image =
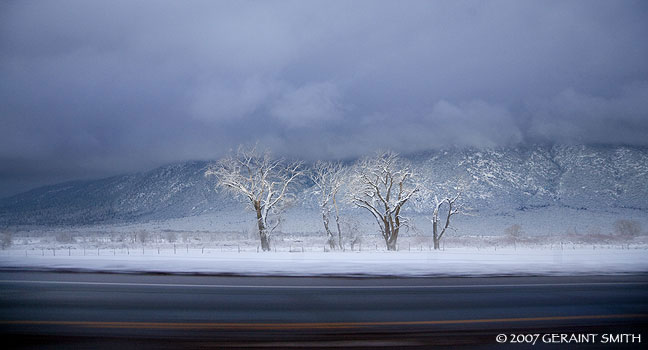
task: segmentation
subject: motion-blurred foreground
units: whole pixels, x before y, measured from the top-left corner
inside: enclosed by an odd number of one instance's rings
[[[541,348],[558,347],[561,341],[551,342],[551,334],[633,334],[632,338],[603,343],[601,336],[593,343],[563,342],[561,347],[571,348],[585,345],[589,348],[641,348],[648,318],[646,296],[648,281],[645,277],[560,277],[392,279],[287,278],[258,278],[85,274],[19,273],[3,272],[0,276],[2,286],[0,332],[13,348],[110,348],[116,346],[127,349],[190,348],[398,348],[424,349],[430,347],[519,348],[513,334],[539,334],[536,345]]]

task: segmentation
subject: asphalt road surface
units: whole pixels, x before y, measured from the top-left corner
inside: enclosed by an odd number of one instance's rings
[[[0,338],[10,348],[65,349],[268,348],[352,348],[356,349],[401,348],[423,349],[437,347],[536,349],[592,349],[645,348],[648,341],[648,276],[513,277],[469,278],[385,278],[357,279],[345,278],[235,277],[29,272],[0,272]]]

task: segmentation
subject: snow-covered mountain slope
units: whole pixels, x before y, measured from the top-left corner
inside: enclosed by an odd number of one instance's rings
[[[648,148],[570,145],[490,149],[451,149],[421,153],[408,156],[420,181],[436,189],[438,193],[447,192],[459,182],[464,184],[464,203],[480,214],[488,216],[547,207],[566,207],[585,210],[592,209],[600,210],[626,208],[648,212]],[[192,161],[158,168],[144,173],[113,177],[101,180],[72,182],[39,188],[22,194],[0,200],[0,225],[74,225],[98,223],[137,222],[194,216],[243,206],[227,194],[215,191],[215,178],[203,176],[209,162]],[[307,210],[314,207],[312,199],[308,194],[309,180],[302,179],[295,190],[301,198],[298,202]]]
[[[439,193],[452,186],[459,179],[465,183],[465,197],[467,205],[480,210],[524,210],[555,205],[560,205],[580,209],[630,208],[648,210],[648,148],[589,146],[571,146],[535,147],[479,150],[475,149],[433,152],[417,156],[414,161],[418,173],[422,175],[426,183],[437,188]]]
[[[0,222],[7,224],[83,224],[103,222],[122,222],[169,218],[195,215],[221,208],[228,199],[215,191],[215,179],[203,176],[209,163],[205,162],[187,162],[162,167],[140,174],[120,176],[97,180],[71,182],[38,188],[0,201]]]

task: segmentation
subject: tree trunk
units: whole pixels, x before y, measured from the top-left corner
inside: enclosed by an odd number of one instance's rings
[[[262,214],[260,203],[257,200],[254,204],[257,216],[257,221],[262,251],[271,251],[270,245],[269,238],[266,231]]]
[[[438,235],[438,227],[437,222],[435,219],[433,222],[433,238],[434,250],[439,250],[440,248],[440,238]]]
[[[391,240],[392,250],[397,250],[397,241],[399,232],[399,228],[396,228],[392,230],[392,236]]]
[[[329,217],[326,212],[323,212],[322,214],[324,227],[327,235],[328,241],[327,241],[331,250],[335,250],[336,248],[336,243],[333,235],[329,227]]]
[[[398,230],[396,229],[392,230],[389,228],[387,228],[387,231],[385,231],[389,234],[386,236],[386,240],[387,250],[390,251],[395,251],[397,250],[397,246]]]
[[[260,231],[260,235],[261,245],[263,251],[269,251],[271,250],[270,245],[269,237],[268,237],[266,232],[264,231]]]
[[[340,223],[339,209],[337,203],[335,193],[333,196],[333,204],[335,211],[335,219],[337,228],[338,238],[338,243],[340,250],[344,251],[344,247],[343,243],[341,230]]]
[[[344,251],[344,247],[343,243],[342,236],[339,219],[339,216],[336,215],[335,220],[336,218],[336,222],[338,237],[338,243],[340,250]]]

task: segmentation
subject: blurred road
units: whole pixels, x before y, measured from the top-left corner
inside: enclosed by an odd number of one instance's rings
[[[599,334],[597,344],[538,342],[534,348],[643,348],[648,340],[648,276],[519,277],[473,278],[382,278],[378,279],[269,277],[231,277],[30,272],[0,272],[0,334],[5,344],[13,344],[12,348],[136,349],[189,348],[307,348],[319,347],[367,349],[384,348],[428,348],[433,346],[496,349],[506,345],[510,348],[529,348],[529,344],[510,344],[511,334]],[[600,344],[602,334],[639,334],[642,342],[606,344]],[[500,333],[507,334],[508,342],[500,345],[495,338]]]

